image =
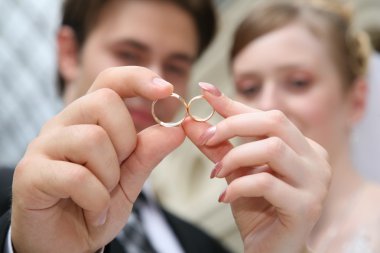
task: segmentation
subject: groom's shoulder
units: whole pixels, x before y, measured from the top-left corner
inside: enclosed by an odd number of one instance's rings
[[[0,168],[0,216],[2,216],[6,211],[10,209],[11,201],[12,184],[13,178],[13,174],[14,170],[13,169],[5,168]]]
[[[5,247],[6,239],[8,231],[10,224],[10,212],[9,210],[6,212],[0,218],[0,252],[3,252]]]

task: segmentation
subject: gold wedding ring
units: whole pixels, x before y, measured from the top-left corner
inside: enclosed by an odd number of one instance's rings
[[[156,103],[160,100],[157,100],[153,101],[151,109],[152,114],[155,121],[162,126],[167,127],[174,127],[179,125],[183,122],[186,117],[186,116],[190,116],[193,120],[200,122],[204,122],[210,119],[213,115],[215,111],[213,108],[212,111],[208,116],[204,117],[199,117],[195,115],[192,114],[190,109],[192,104],[197,100],[202,99],[204,99],[203,95],[196,96],[191,99],[188,104],[186,102],[181,96],[173,92],[170,96],[175,98],[179,100],[184,106],[186,112],[183,118],[182,118],[176,122],[164,122],[162,121],[156,116],[155,111],[155,107]]]
[[[194,97],[189,101],[189,102],[187,106],[187,112],[190,117],[194,120],[200,122],[204,122],[209,120],[213,115],[215,111],[213,108],[212,112],[209,115],[203,118],[201,117],[197,117],[197,116],[192,114],[190,109],[193,102],[200,99],[204,99],[203,95],[199,95]]]
[[[159,100],[154,100],[156,101],[153,101],[151,110],[154,120],[159,124],[165,127],[174,127],[180,125],[184,120],[186,116],[186,114],[183,118],[176,122],[164,122],[162,121],[156,116],[155,111],[155,106],[158,101]],[[187,114],[188,106],[185,100],[179,95],[175,93],[173,93],[170,96],[175,98],[178,99],[184,106]]]

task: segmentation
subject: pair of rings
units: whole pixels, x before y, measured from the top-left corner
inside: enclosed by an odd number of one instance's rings
[[[177,99],[181,102],[185,109],[185,115],[179,120],[175,122],[165,122],[158,118],[155,113],[155,109],[156,103],[160,100],[157,100],[153,101],[151,110],[152,114],[153,117],[156,122],[162,126],[167,127],[174,127],[180,125],[184,120],[187,116],[189,116],[194,120],[200,122],[204,122],[210,119],[213,115],[215,111],[212,107],[212,111],[208,116],[204,117],[199,117],[195,115],[192,114],[191,109],[192,104],[197,100],[204,99],[203,95],[196,96],[191,99],[188,104],[179,94],[173,93],[169,96]]]

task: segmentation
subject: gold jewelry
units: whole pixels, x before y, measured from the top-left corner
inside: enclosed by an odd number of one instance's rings
[[[190,117],[194,120],[200,122],[204,122],[209,120],[213,115],[215,111],[214,108],[212,111],[208,116],[204,118],[198,117],[194,115],[192,115],[190,110],[191,104],[195,101],[200,99],[204,99],[203,95],[199,95],[194,97],[189,101],[187,108],[187,112]]]
[[[172,93],[170,96],[175,98],[179,100],[184,105],[186,112],[185,116],[183,118],[176,122],[164,122],[162,121],[156,116],[155,111],[155,104],[159,101],[157,100],[153,101],[151,110],[153,117],[157,123],[163,126],[168,127],[172,127],[180,125],[184,120],[186,116],[188,108],[188,106],[185,100],[179,95],[175,93]]]
[[[210,119],[213,115],[215,111],[214,108],[212,111],[208,116],[204,118],[198,117],[192,114],[191,114],[190,110],[191,104],[195,101],[200,99],[204,99],[203,95],[196,96],[191,99],[188,104],[186,102],[181,96],[173,92],[170,96],[175,98],[179,100],[184,105],[186,113],[185,114],[183,118],[176,122],[164,122],[159,119],[156,115],[155,112],[155,106],[158,101],[158,100],[153,101],[151,109],[152,115],[155,121],[162,126],[167,127],[174,127],[179,125],[183,122],[186,117],[186,116],[190,116],[193,120],[200,122],[204,122]]]

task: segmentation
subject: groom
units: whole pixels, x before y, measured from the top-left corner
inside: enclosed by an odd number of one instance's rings
[[[150,113],[151,100],[167,97],[174,90],[184,97],[192,65],[212,39],[215,29],[215,17],[211,2],[202,0],[196,1],[169,0],[155,1],[137,1],[93,0],[89,6],[87,0],[67,0],[64,7],[63,24],[57,36],[62,94],[66,107],[43,127],[39,135],[30,145],[15,171],[13,187],[12,214],[9,212],[1,217],[0,251],[7,250],[20,252],[94,252],[106,246],[106,252],[124,252],[124,246],[115,238],[126,224],[134,203],[152,169],[168,154],[182,143],[185,137],[182,128],[165,128],[156,125]],[[196,228],[182,221],[156,206],[148,196],[147,210],[140,213],[150,214],[145,225],[155,252],[174,248],[173,252],[226,252],[217,242]],[[177,110],[170,104],[161,103],[162,111],[155,111],[162,120],[170,119]],[[2,199],[8,195],[6,191],[1,191]],[[9,230],[9,218],[11,214],[12,226]]]

